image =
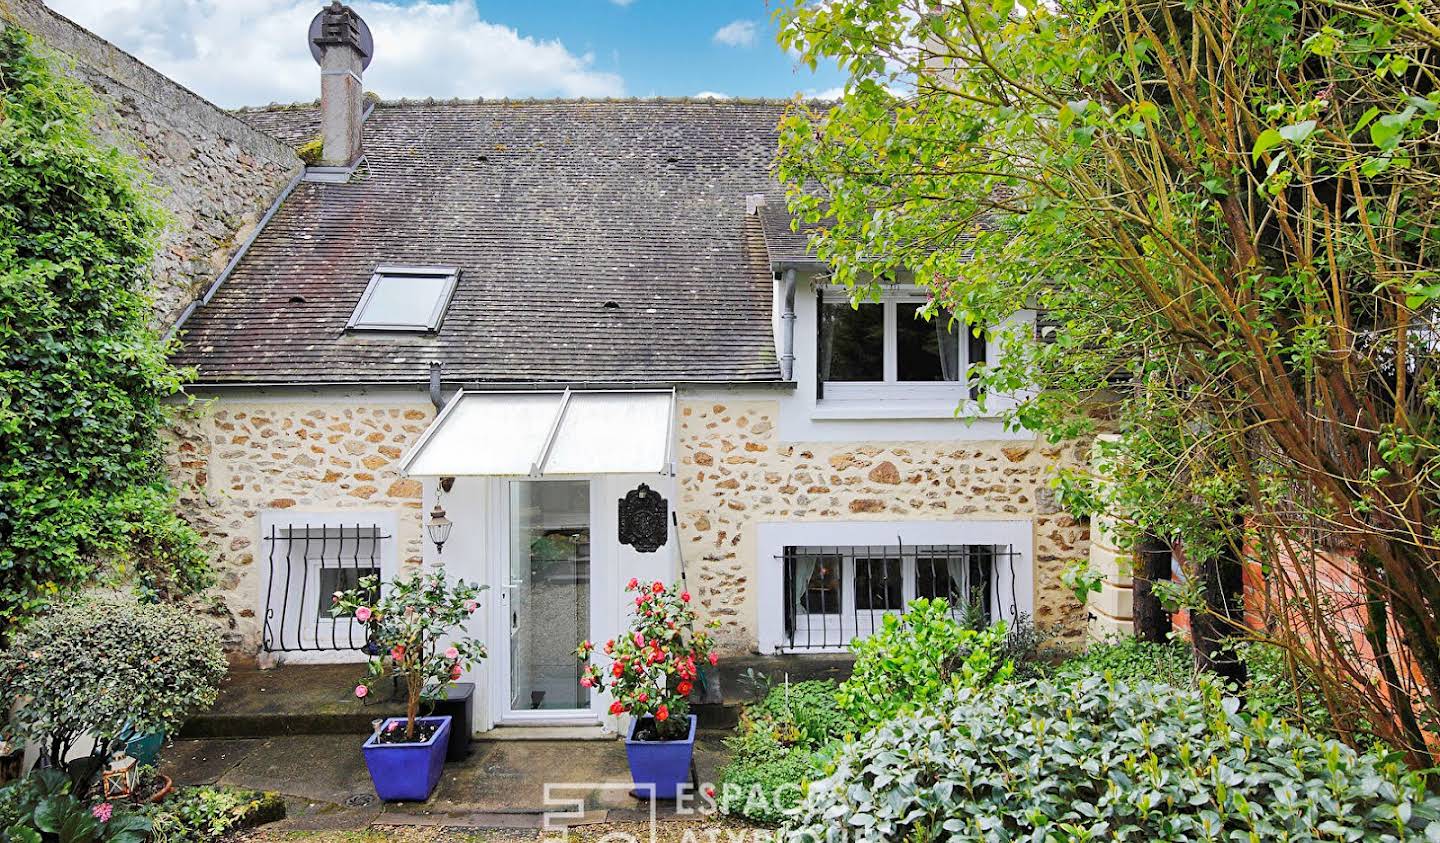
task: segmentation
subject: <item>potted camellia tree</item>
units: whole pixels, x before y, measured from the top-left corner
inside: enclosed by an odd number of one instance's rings
[[[585,664],[580,682],[584,687],[609,691],[612,698],[610,713],[630,716],[630,726],[626,741],[627,758],[638,797],[675,798],[680,784],[688,778],[696,733],[696,716],[690,713],[690,695],[702,662],[717,663],[709,635],[695,628],[695,615],[689,591],[657,581],[647,584],[631,579],[626,590],[635,594],[631,626],[624,635],[597,648],[591,641],[582,642],[576,653]]]
[[[354,689],[355,696],[364,699],[387,677],[397,678],[406,688],[406,716],[386,719],[361,747],[378,796],[387,801],[423,801],[429,798],[440,777],[452,724],[450,716],[420,716],[421,703],[444,698],[446,691],[472,664],[486,656],[484,646],[464,633],[464,624],[478,607],[479,594],[486,587],[459,581],[450,584],[442,567],[393,580],[382,588],[377,577],[361,578],[356,589],[334,593],[332,615],[350,615],[366,626],[373,653],[367,674]]]

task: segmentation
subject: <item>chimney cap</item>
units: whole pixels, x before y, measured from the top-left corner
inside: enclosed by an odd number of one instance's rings
[[[353,9],[337,0],[333,0],[330,4],[319,11],[310,23],[307,36],[311,55],[318,65],[321,61],[324,48],[330,46],[350,46],[358,52],[362,59],[362,70],[368,68],[373,56],[373,36],[367,24]]]

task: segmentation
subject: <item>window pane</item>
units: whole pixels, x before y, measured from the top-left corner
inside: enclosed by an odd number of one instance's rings
[[[903,607],[901,564],[899,559],[860,558],[856,560],[855,586],[856,590],[856,608],[860,610],[899,610]]]
[[[381,325],[429,327],[439,299],[445,293],[450,281],[449,276],[395,275],[382,275],[375,283],[370,296],[356,323],[358,325]]]
[[[946,310],[940,310],[929,322],[915,312],[918,305],[903,303],[897,305],[897,376],[899,381],[957,381],[961,378],[959,348],[963,326],[951,324],[952,314]]]
[[[884,313],[882,305],[873,303],[862,304],[854,309],[848,302],[823,304],[821,316],[819,347],[819,376],[822,381],[851,382],[878,382],[884,379]]]
[[[917,597],[931,599],[943,599],[949,602],[952,607],[960,605],[961,600],[960,587],[951,576],[948,559],[920,557],[916,559],[917,575]]]
[[[808,568],[810,573],[799,602],[801,610],[808,614],[840,614],[841,565],[839,558],[831,556],[809,557],[796,557],[797,568],[802,574]]]
[[[359,588],[359,579],[372,576],[377,577],[381,574],[379,569],[374,567],[356,568],[327,568],[319,569],[319,585],[317,597],[319,616],[323,618],[331,617],[330,612],[335,591],[346,591]],[[369,593],[371,602],[379,598],[372,588]],[[350,613],[343,613],[334,617],[347,617]]]

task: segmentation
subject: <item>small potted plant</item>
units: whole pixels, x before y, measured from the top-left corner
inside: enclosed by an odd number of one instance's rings
[[[449,583],[441,567],[392,580],[382,591],[377,577],[362,578],[355,589],[333,594],[332,615],[350,615],[367,627],[369,640],[375,644],[366,675],[353,691],[358,698],[366,698],[382,680],[391,675],[404,683],[407,695],[406,716],[386,719],[361,748],[378,795],[385,801],[425,801],[439,782],[452,723],[449,716],[419,716],[422,702],[443,698],[447,688],[475,662],[486,657],[485,647],[463,632],[468,618],[478,607],[478,595],[485,587],[460,581]]]
[[[625,590],[635,593],[633,615],[629,630],[618,639],[608,641],[598,648],[590,641],[581,642],[576,654],[585,664],[579,684],[597,691],[608,690],[612,698],[610,714],[630,716],[630,727],[626,740],[627,758],[638,797],[675,798],[679,784],[688,779],[694,747],[696,716],[690,713],[690,695],[702,662],[717,663],[709,635],[695,628],[695,615],[689,591],[657,581],[647,584],[632,578]],[[595,662],[604,659],[604,667]]]

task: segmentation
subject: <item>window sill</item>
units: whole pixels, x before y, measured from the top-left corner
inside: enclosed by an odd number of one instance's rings
[[[864,420],[868,419],[891,420],[915,419],[920,420],[961,420],[970,416],[957,415],[973,408],[973,402],[956,402],[916,401],[894,400],[890,401],[842,399],[822,400],[816,403],[811,413],[811,418],[817,420]],[[996,407],[989,406],[986,414],[978,418],[991,418],[999,415]]]

